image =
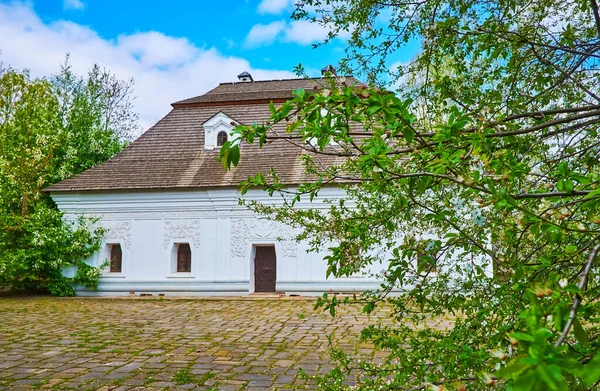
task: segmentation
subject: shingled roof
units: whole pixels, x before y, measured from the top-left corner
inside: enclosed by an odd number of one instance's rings
[[[121,152],[108,161],[49,187],[46,192],[134,190],[208,188],[238,186],[241,181],[259,172],[267,173],[274,167],[283,183],[292,184],[302,183],[308,179],[301,157],[306,151],[283,140],[278,140],[260,149],[257,144],[242,144],[240,166],[226,172],[218,160],[219,150],[204,150],[204,131],[201,125],[220,111],[241,124],[262,123],[270,117],[269,101],[280,102],[292,98],[292,91],[299,88],[312,89],[327,85],[323,79],[290,79],[282,80],[230,83],[224,83],[203,95],[173,103],[173,110]],[[345,78],[347,84],[360,83],[352,78]],[[283,131],[284,125],[275,130]]]
[[[196,105],[225,104],[237,104],[244,101],[249,102],[267,101],[282,102],[293,97],[292,92],[297,89],[311,90],[326,87],[327,81],[321,78],[307,78],[302,79],[290,79],[247,82],[223,83],[213,89],[202,95],[173,103],[173,107]],[[337,78],[338,81],[343,81],[348,85],[363,85],[353,77]]]

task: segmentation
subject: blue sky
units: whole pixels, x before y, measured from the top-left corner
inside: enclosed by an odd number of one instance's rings
[[[66,4],[81,4],[80,8],[65,6],[64,0],[45,0],[32,2],[34,11],[44,20],[48,22],[65,19],[90,27],[105,39],[115,39],[120,35],[151,31],[157,31],[173,37],[184,37],[198,47],[216,47],[224,54],[242,57],[251,62],[254,67],[290,70],[300,62],[315,71],[330,63],[336,64],[343,54],[344,42],[338,40],[328,47],[314,50],[310,43],[318,41],[310,37],[322,37],[324,33],[321,28],[314,28],[315,32],[308,34],[303,42],[301,37],[286,36],[283,32],[271,42],[267,31],[263,41],[252,40],[248,35],[255,25],[271,26],[271,32],[277,31],[278,27],[289,28],[290,16],[293,10],[292,1],[265,1],[261,7],[261,1],[227,0],[216,1],[180,0],[173,2],[168,1],[112,0],[91,0],[67,1]]]
[[[328,64],[336,64],[343,55],[345,40],[341,38],[326,46],[313,50],[312,44],[323,39],[327,33],[326,28],[303,21],[292,21],[293,0],[222,0],[218,1],[192,0],[165,1],[137,0],[33,0],[28,1],[0,0],[0,61],[15,68],[29,68],[34,76],[45,76],[56,72],[66,53],[70,53],[72,66],[76,72],[83,73],[94,63],[102,65],[124,79],[133,78],[135,82],[136,109],[140,114],[141,127],[147,128],[169,111],[171,102],[203,93],[224,81],[235,81],[238,73],[249,70],[256,79],[268,79],[294,77],[292,68],[301,62],[311,75],[317,76],[319,69]],[[393,61],[407,62],[414,52],[407,51],[398,55]]]

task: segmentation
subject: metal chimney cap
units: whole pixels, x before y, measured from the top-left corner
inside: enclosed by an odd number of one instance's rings
[[[326,76],[328,73],[333,76],[336,76],[336,71],[334,67],[330,64],[328,64],[328,65],[321,69],[321,72],[322,76]]]
[[[239,80],[239,81],[246,82],[253,82],[253,79],[250,73],[244,71],[237,76]]]

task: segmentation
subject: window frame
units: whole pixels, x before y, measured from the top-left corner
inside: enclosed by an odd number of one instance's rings
[[[165,261],[165,268],[166,266],[165,274],[167,278],[195,278],[196,276],[198,250],[194,245],[192,240],[187,238],[183,238],[181,239],[174,239],[169,242],[167,249]],[[189,245],[190,251],[190,272],[177,272],[178,256],[179,244],[185,244]]]
[[[95,266],[99,267],[108,262],[108,265],[102,269],[101,278],[126,278],[129,255],[129,251],[122,240],[116,239],[111,239],[111,240],[104,242],[102,248],[97,252]],[[112,245],[119,245],[121,249],[121,272],[110,272]]]

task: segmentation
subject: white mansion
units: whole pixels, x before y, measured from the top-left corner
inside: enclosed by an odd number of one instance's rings
[[[184,295],[243,295],[255,292],[284,292],[288,294],[319,294],[325,291],[350,292],[376,288],[379,282],[366,274],[342,279],[326,279],[325,253],[306,253],[307,245],[292,239],[295,235],[290,227],[256,216],[238,202],[237,184],[249,176],[275,168],[282,182],[293,186],[307,178],[301,157],[306,152],[283,142],[274,142],[260,149],[254,144],[242,145],[240,165],[231,171],[225,171],[218,160],[219,150],[236,125],[267,121],[269,117],[269,102],[280,103],[292,97],[292,91],[298,88],[311,89],[321,86],[322,79],[301,79],[254,81],[248,73],[242,73],[237,83],[223,83],[204,95],[173,103],[173,110],[120,153],[107,162],[54,185],[47,189],[67,220],[82,215],[99,217],[99,224],[106,228],[103,249],[87,261],[97,266],[109,259],[109,266],[105,269],[97,291],[78,290],[78,294],[97,295],[159,294]],[[257,188],[248,192],[243,198],[268,203],[280,202],[280,198],[270,196]],[[320,199],[342,197],[343,191],[332,186],[320,193]],[[322,200],[311,204],[302,204],[298,207],[323,208]]]

